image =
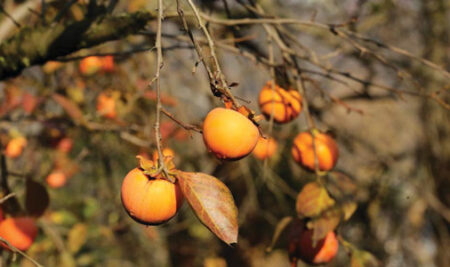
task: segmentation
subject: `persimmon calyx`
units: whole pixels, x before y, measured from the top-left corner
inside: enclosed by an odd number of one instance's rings
[[[320,134],[320,131],[316,128],[312,128],[310,131],[313,137],[315,137]]]
[[[157,169],[153,161],[146,158],[140,155],[136,156],[136,157],[139,161],[139,167],[146,172],[151,172]]]

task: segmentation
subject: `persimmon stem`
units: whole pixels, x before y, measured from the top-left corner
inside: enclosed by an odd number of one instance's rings
[[[156,121],[154,126],[155,134],[155,139],[157,148],[158,156],[158,162],[161,170],[165,178],[167,178],[170,182],[174,183],[176,181],[171,177],[169,176],[168,171],[165,165],[164,161],[164,157],[161,148],[161,140],[162,140],[160,128],[160,117],[162,107],[160,93],[160,71],[163,66],[163,60],[161,39],[162,27],[163,11],[163,7],[162,0],[158,0],[157,31],[155,45],[157,52],[157,59],[156,74],[154,80],[155,80],[157,97],[156,114]]]

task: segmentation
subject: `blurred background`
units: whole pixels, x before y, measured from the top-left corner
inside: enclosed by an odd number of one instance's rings
[[[26,254],[46,266],[289,266],[286,240],[280,239],[271,253],[265,253],[277,224],[284,216],[295,216],[295,199],[303,185],[315,179],[313,173],[305,171],[294,162],[290,152],[294,136],[308,128],[304,111],[293,123],[272,125],[266,121],[261,122],[262,131],[270,134],[279,142],[276,154],[265,163],[251,156],[235,162],[221,162],[207,152],[200,133],[186,130],[166,116],[162,116],[161,129],[164,147],[170,147],[175,153],[175,164],[179,170],[204,172],[219,178],[230,188],[239,211],[239,242],[233,248],[223,243],[203,226],[186,203],[172,220],[160,226],[146,227],[134,222],[123,209],[120,198],[120,186],[125,175],[137,165],[136,154],[153,154],[155,147],[153,125],[155,121],[156,95],[154,88],[148,85],[155,75],[156,57],[154,46],[156,22],[152,19],[145,28],[133,34],[55,58],[47,57],[13,77],[2,76],[0,84],[0,137],[3,153],[10,139],[21,136],[28,140],[21,155],[15,158],[4,157],[9,187],[23,207],[29,178],[47,187],[50,205],[38,220],[39,234]],[[337,139],[340,155],[336,168],[342,177],[328,177],[325,184],[331,193],[344,189],[358,206],[352,217],[338,226],[337,232],[353,245],[374,255],[382,266],[449,266],[450,175],[449,64],[450,9],[448,0],[349,0],[329,1],[261,0],[256,2],[269,16],[295,19],[328,25],[344,24],[343,28],[369,38],[375,42],[340,37],[331,30],[291,24],[284,25],[292,49],[299,52],[299,65],[305,69],[305,78],[314,81],[306,84],[305,92],[317,129],[331,132]],[[164,0],[166,18],[162,26],[164,63],[161,73],[162,104],[177,120],[200,127],[208,111],[224,104],[211,93],[208,76],[178,18],[176,2]],[[254,57],[268,58],[269,51],[266,31],[261,23],[229,26],[207,20],[207,26],[217,45],[218,58],[227,81],[239,83],[230,90],[240,101],[259,114],[258,94],[267,81],[272,79],[270,68]],[[40,25],[67,25],[97,15],[88,13],[90,4],[112,8],[110,16],[147,10],[155,14],[156,1],[20,1],[4,0],[0,7],[0,57],[9,52],[1,47],[27,27],[37,32]],[[256,3],[243,0],[196,1],[197,7],[209,16],[222,19],[255,18],[247,7]],[[110,118],[99,112],[97,98],[102,94],[114,100],[117,115]],[[205,39],[185,1],[180,1],[196,40]],[[20,256],[12,261],[9,251],[1,251],[3,266],[34,266],[31,262]],[[46,179],[54,170],[63,170],[68,180],[64,186],[55,189]],[[342,245],[337,256],[328,266],[351,266],[348,252]],[[63,154],[59,145],[63,139],[70,140],[74,147]],[[282,52],[275,43],[274,61],[282,66]],[[103,59],[102,67],[85,61],[91,55]],[[4,208],[12,214],[18,211],[10,207]],[[104,63],[106,54],[113,63]],[[437,64],[440,69],[426,62]]]

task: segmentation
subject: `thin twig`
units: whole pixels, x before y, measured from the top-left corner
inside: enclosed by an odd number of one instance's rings
[[[207,39],[209,48],[210,50],[211,56],[213,60],[217,74],[221,83],[221,88],[224,92],[225,94],[231,101],[236,108],[240,106],[236,99],[235,98],[230,91],[229,87],[225,79],[224,75],[222,71],[216,54],[214,41],[213,40],[210,35],[200,15],[200,14],[192,0],[187,0],[196,17],[200,27],[204,34]]]
[[[13,24],[18,28],[21,28],[21,26],[19,22],[14,19],[14,17],[12,17],[5,9],[4,11],[3,5],[0,5],[0,12],[5,14],[6,17],[10,19]]]
[[[156,109],[156,121],[154,126],[155,134],[155,138],[158,154],[159,156],[158,161],[160,168],[164,175],[170,182],[174,183],[175,181],[169,174],[164,162],[164,158],[161,147],[161,140],[162,140],[160,128],[160,117],[162,105],[161,106],[160,87],[160,71],[163,66],[162,43],[161,39],[163,12],[163,4],[162,0],[158,0],[158,19],[156,39],[155,45],[157,52],[157,57],[156,74],[154,79],[156,83],[157,102]]]
[[[28,255],[12,245],[9,241],[6,240],[2,237],[0,237],[0,240],[3,244],[4,242],[13,253],[17,253],[21,255],[25,258],[31,262],[36,266],[40,267],[44,267],[44,266],[40,264],[35,260]]]
[[[10,193],[0,199],[0,204],[4,203],[6,201],[11,198],[16,196],[16,193]]]
[[[190,131],[191,130],[196,131],[194,132],[202,133],[202,130],[198,127],[194,125],[188,124],[186,124],[176,118],[169,112],[166,109],[162,108],[161,107],[161,112],[167,116],[169,118],[186,130]]]

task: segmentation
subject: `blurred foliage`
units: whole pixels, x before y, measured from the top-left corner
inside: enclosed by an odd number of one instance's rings
[[[201,134],[186,130],[166,116],[162,117],[163,146],[175,150],[175,164],[179,170],[207,173],[218,178],[229,187],[239,210],[239,234],[237,246],[228,246],[214,236],[185,204],[173,219],[161,226],[142,226],[133,221],[123,209],[120,198],[120,186],[125,175],[138,164],[136,154],[151,155],[156,147],[153,125],[155,121],[156,95],[150,83],[155,75],[154,35],[141,33],[74,53],[56,64],[52,62],[27,68],[19,76],[0,83],[0,138],[2,154],[11,138],[25,136],[28,142],[19,158],[6,158],[9,189],[16,194],[20,206],[37,215],[41,212],[45,196],[39,186],[46,186],[50,201],[45,213],[37,220],[40,231],[36,241],[26,253],[45,266],[289,266],[286,237],[281,236],[271,253],[266,253],[278,222],[287,216],[296,216],[297,196],[304,186],[316,180],[316,175],[297,166],[291,156],[291,145],[297,133],[308,129],[304,112],[293,122],[283,125],[261,122],[261,129],[278,141],[277,153],[266,163],[249,156],[239,161],[219,162],[204,146]],[[412,59],[384,50],[365,54],[328,31],[305,28],[304,32],[292,29],[292,36],[310,49],[296,48],[334,69],[352,74],[368,82],[359,83],[352,80],[338,82],[319,76],[313,76],[322,91],[309,84],[305,89],[310,109],[318,128],[336,135],[340,156],[336,170],[321,178],[320,188],[326,195],[326,207],[312,207],[319,210],[297,212],[313,217],[320,213],[328,215],[341,239],[338,256],[328,266],[449,266],[450,148],[449,111],[429,99],[372,87],[370,83],[385,84],[401,91],[434,92],[448,86],[448,79],[438,71]],[[269,15],[338,24],[358,17],[357,22],[346,25],[348,29],[401,48],[449,69],[449,5],[443,0],[418,1],[362,0],[328,1],[257,1]],[[200,127],[209,109],[223,104],[211,94],[208,77],[189,42],[183,42],[169,36],[185,36],[177,19],[167,15],[163,27],[164,66],[161,74],[162,104],[178,121]],[[238,82],[231,92],[258,113],[258,92],[271,77],[269,69],[230,51],[218,49],[220,62],[228,82]],[[212,24],[208,26],[214,38],[225,44],[233,38],[247,40],[234,44],[242,51],[267,54],[266,36],[260,25],[222,26]],[[8,14],[18,15],[22,2],[37,2],[17,20],[22,26],[39,23],[42,7],[39,1],[13,1],[5,0],[0,13],[0,42],[7,42],[3,29],[8,28],[7,36],[14,36],[21,28],[7,26],[11,21]],[[229,12],[236,18],[249,17],[241,4],[254,1],[203,1],[196,1],[202,10],[222,18]],[[114,69],[82,74],[79,67],[83,57],[98,54],[114,55]],[[113,13],[155,10],[157,1],[118,1]],[[98,111],[97,98],[102,92],[115,100],[116,118],[106,118]],[[76,1],[62,16],[61,21],[80,20],[86,15],[87,1]],[[2,249],[0,256],[3,266],[34,266],[29,260]],[[61,188],[51,188],[46,183],[45,178],[54,169],[64,170],[68,183]],[[68,1],[46,1],[48,18],[57,15]],[[67,137],[73,140],[73,147],[68,154],[58,150],[59,141]],[[1,205],[9,216],[22,213],[9,199]],[[176,14],[176,1],[164,1],[166,14]],[[321,217],[309,219],[308,226],[320,224],[330,226]],[[201,36],[194,21],[190,22],[196,36]],[[150,22],[148,32],[154,33],[156,23]],[[305,61],[303,66],[316,70],[320,69]],[[443,100],[448,101],[448,90],[442,90]],[[376,59],[377,55],[387,59],[387,65]],[[276,48],[274,54],[278,59],[282,52]]]

